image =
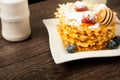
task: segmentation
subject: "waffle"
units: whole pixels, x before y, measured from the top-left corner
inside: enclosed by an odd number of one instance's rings
[[[87,14],[85,13],[87,9],[86,8],[84,12],[82,7],[82,11],[79,11],[78,13],[78,8],[76,12],[74,8],[75,3],[65,3],[67,4],[59,5],[59,8],[57,8],[57,12],[55,12],[56,17],[59,18],[59,24],[57,25],[57,29],[60,35],[64,45],[66,47],[70,44],[75,44],[77,48],[77,51],[86,51],[97,50],[106,49],[106,48],[108,41],[109,41],[115,37],[115,31],[116,23],[114,23],[114,15],[112,11],[113,10],[110,10],[107,6],[103,8],[101,8],[101,10],[94,12],[95,8],[99,6],[99,4],[94,4],[86,3],[87,7],[88,7],[88,11],[90,11],[94,13],[96,20],[95,24],[90,24],[82,22],[82,20],[79,22],[73,18],[70,17],[72,16],[76,16],[78,14],[80,15],[77,17],[83,17],[84,14]],[[71,16],[69,15],[73,13],[76,13],[76,15],[71,15]],[[67,10],[68,12],[70,14],[67,14]],[[76,18],[79,19],[81,18]],[[98,24],[100,25],[97,25]]]

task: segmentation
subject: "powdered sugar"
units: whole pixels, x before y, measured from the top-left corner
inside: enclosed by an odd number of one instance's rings
[[[108,7],[104,4],[99,4],[95,9],[94,7],[94,10],[97,14],[100,10],[104,9],[107,9]]]
[[[76,7],[83,8],[81,7],[86,6],[88,5],[84,2],[82,2],[78,1],[74,3]]]
[[[98,23],[94,24],[96,25],[92,25],[87,28],[91,29],[95,29],[99,27],[101,25]]]
[[[82,25],[82,20],[84,17],[88,17],[90,20],[96,18],[96,14],[102,9],[104,9],[108,7],[104,4],[98,4],[94,6],[94,4],[90,4],[85,2],[76,1],[75,3],[68,3],[60,5],[59,4],[60,9],[59,7],[58,10],[57,17],[62,18],[62,19],[64,23],[65,24],[73,26],[78,26]],[[75,10],[75,6],[81,8],[84,6],[88,7],[89,9],[86,11],[77,11]],[[99,24],[97,23],[91,26],[88,27],[90,28],[98,28],[99,26]]]

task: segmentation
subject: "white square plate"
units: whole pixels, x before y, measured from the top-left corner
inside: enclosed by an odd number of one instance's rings
[[[67,53],[67,52],[64,47],[60,36],[58,32],[57,31],[56,25],[58,24],[58,19],[52,18],[54,19],[44,19],[43,22],[45,25],[48,31],[49,35],[49,41],[51,53],[56,64],[58,64],[69,61],[80,59],[88,58],[101,57],[109,57],[120,56],[120,45],[118,49],[106,50],[91,51],[87,51],[74,53],[73,54]],[[117,26],[117,28],[116,35],[120,35],[120,26]]]

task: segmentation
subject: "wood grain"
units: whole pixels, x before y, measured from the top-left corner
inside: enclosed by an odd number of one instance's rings
[[[86,59],[73,61],[61,64],[58,65],[54,63],[53,58],[52,58],[49,46],[49,38],[47,30],[42,22],[43,19],[53,18],[54,16],[54,12],[56,11],[56,7],[58,7],[58,4],[68,2],[66,1],[71,1],[73,2],[77,0],[46,0],[41,2],[40,2],[30,5],[30,10],[31,14],[30,19],[31,23],[32,35],[26,40],[22,42],[15,43],[9,42],[3,39],[0,33],[0,80],[120,80],[120,57],[100,58]],[[120,1],[118,0],[108,0],[107,6],[108,4],[108,6],[119,14],[120,12],[120,4],[119,6]],[[0,30],[1,32],[1,28],[0,26]]]

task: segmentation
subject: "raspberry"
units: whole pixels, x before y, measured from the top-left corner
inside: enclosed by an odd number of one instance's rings
[[[75,6],[75,10],[79,12],[80,11],[87,11],[89,9],[85,6],[81,7],[82,8]]]
[[[95,24],[95,18],[91,19],[90,19],[87,17],[86,17],[82,19],[82,23],[93,24],[91,25]]]

